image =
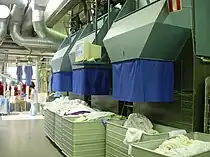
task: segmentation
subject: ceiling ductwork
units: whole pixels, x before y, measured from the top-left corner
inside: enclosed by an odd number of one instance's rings
[[[32,16],[32,8],[30,7],[29,6],[25,14],[24,19],[21,30],[23,36],[33,36],[34,28],[33,29]]]
[[[53,40],[56,44],[60,45],[62,42],[67,36],[64,35],[58,32],[48,28],[47,27],[44,20],[44,10],[38,9],[34,10],[33,11],[33,17],[32,15],[33,26],[35,31],[40,38],[47,38]]]
[[[31,7],[32,7],[32,12],[31,12],[30,8],[28,8],[27,14],[25,14],[25,10],[27,9],[28,1],[26,0],[1,0],[1,4],[9,5],[14,3],[11,13],[10,23],[9,27],[10,31],[10,35],[14,42],[21,46],[23,46],[30,49],[43,49],[47,50],[56,51],[57,49],[65,38],[66,36],[62,35],[59,33],[51,30],[47,28],[44,22],[44,10],[48,2],[48,0],[36,0],[32,1],[33,3],[29,7]],[[31,21],[30,16],[31,18],[33,17],[33,25],[37,34],[40,37],[32,37],[32,34],[28,33],[28,34],[21,30],[27,29],[25,31],[28,29],[31,29]],[[4,21],[3,23],[0,19],[0,24],[1,30],[3,33],[3,28],[8,28],[4,26]],[[24,20],[25,17],[29,17],[28,18]],[[30,14],[33,13],[33,16]],[[24,26],[23,28],[21,27]]]
[[[57,45],[51,40],[39,38],[33,37],[23,37],[21,34],[21,25],[23,20],[24,14],[24,12],[25,6],[21,5],[15,5],[12,10],[10,22],[10,34],[14,42],[16,42],[18,45],[28,47],[26,48],[37,49],[47,49],[56,50],[59,45]]]
[[[0,46],[4,40],[5,36],[7,33],[7,19],[0,19]]]

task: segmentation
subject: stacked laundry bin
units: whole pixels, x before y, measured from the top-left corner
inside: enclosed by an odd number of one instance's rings
[[[125,145],[123,141],[124,141],[128,128],[127,128],[123,126],[124,122],[125,121],[119,121],[117,122],[108,122],[106,129],[106,157],[129,157],[128,153],[128,149],[129,149],[128,145]],[[141,140],[142,141],[149,141],[159,139],[167,139],[169,136],[169,132],[172,131],[177,130],[176,128],[155,124],[154,125],[154,130],[158,131],[160,133],[158,134],[151,135],[143,134]]]
[[[44,128],[45,132],[48,137],[54,142],[55,140],[55,113],[48,109],[46,109],[44,115],[45,113]]]
[[[74,122],[75,118],[64,118],[63,121],[63,139],[63,152],[66,156],[77,157],[104,157],[105,155],[105,127],[102,122]]]
[[[163,155],[155,152],[154,149],[158,148],[160,144],[164,142],[164,139],[160,139],[162,140],[158,140],[143,142],[132,145],[132,156],[135,157],[139,157],[139,155],[146,157],[166,157],[166,155]],[[195,133],[190,133],[185,136],[189,137],[190,139],[197,140],[206,142],[210,142],[210,136],[209,134],[205,134],[199,133],[193,132]],[[210,155],[210,151],[207,151],[207,152],[200,154],[198,154],[191,157],[209,157]]]
[[[55,142],[58,147],[62,150],[63,146],[62,136],[63,132],[62,129],[63,131],[63,117],[58,114],[55,114],[55,133],[54,131],[55,135]]]

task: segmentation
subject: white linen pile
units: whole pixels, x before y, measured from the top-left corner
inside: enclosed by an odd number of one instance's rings
[[[186,136],[182,135],[180,135],[175,138],[174,138],[167,140],[161,144],[158,148],[154,150],[157,153],[162,154],[166,156],[175,157],[188,157],[200,154],[205,152],[210,151],[210,142],[206,142],[195,140],[190,139]]]
[[[127,132],[126,133],[125,139],[124,139],[123,143],[129,146],[128,153],[128,155],[131,155],[131,144],[133,144],[137,142],[141,141],[141,140],[143,133],[146,133],[151,135],[156,134],[158,134],[158,131],[154,130],[153,129],[153,125],[149,119],[143,115],[138,113],[132,113],[134,114],[130,114],[128,118],[125,122],[124,125],[124,127],[128,128]]]
[[[48,109],[53,112],[55,112],[55,113],[60,115],[61,116],[65,116],[63,115],[67,116],[75,113],[88,113],[95,112],[95,110],[89,107],[88,107],[86,102],[79,99],[71,100],[70,101],[68,97],[61,97],[56,99],[52,102],[47,104],[46,105],[44,109]]]

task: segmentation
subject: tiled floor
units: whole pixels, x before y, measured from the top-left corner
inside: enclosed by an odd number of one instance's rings
[[[44,133],[44,120],[28,120],[8,121],[4,121],[0,120],[0,157],[63,157],[63,156],[51,143],[46,137]]]

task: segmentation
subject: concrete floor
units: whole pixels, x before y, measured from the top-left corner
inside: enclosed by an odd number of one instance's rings
[[[14,121],[4,121],[0,120],[0,157],[63,157],[63,156],[51,143],[46,137],[44,133],[44,120],[30,120],[18,121],[20,120]]]

